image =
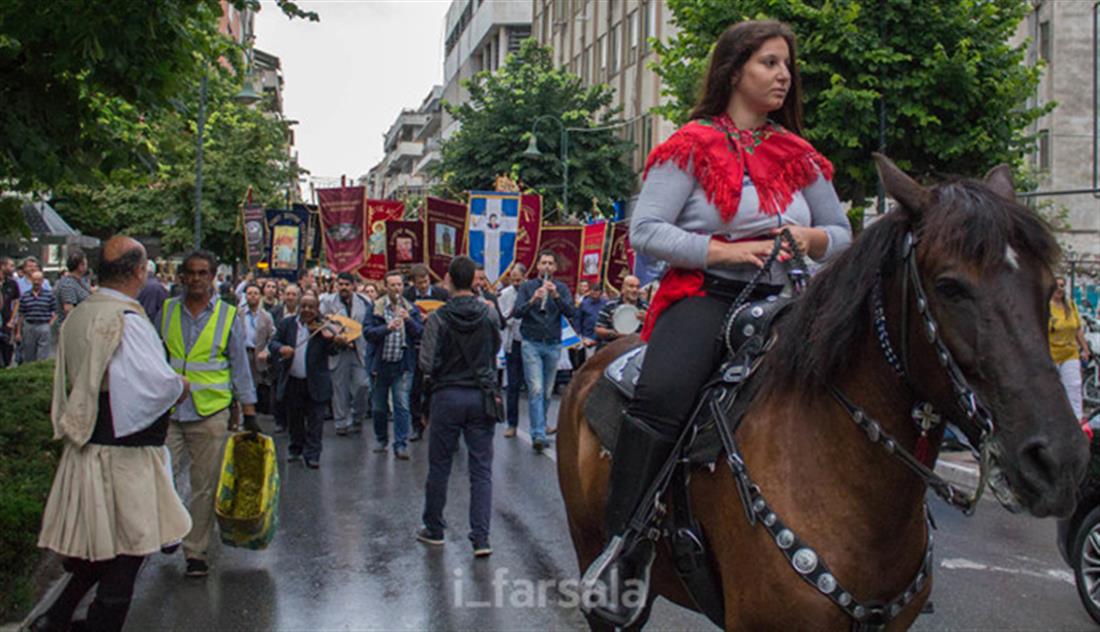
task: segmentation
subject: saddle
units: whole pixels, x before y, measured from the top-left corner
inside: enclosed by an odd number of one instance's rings
[[[724,627],[724,604],[721,588],[701,527],[692,515],[689,486],[692,469],[702,466],[712,469],[721,455],[723,448],[715,415],[709,407],[695,407],[695,413],[683,430],[684,434],[665,467],[672,469],[668,482],[643,504],[663,503],[664,510],[654,526],[667,537],[678,574],[700,611],[719,627]],[[771,296],[764,300],[745,304],[735,313],[728,334],[728,346],[738,351],[722,364],[697,395],[697,402],[719,388],[728,392],[722,401],[727,402],[724,418],[729,435],[735,432],[749,404],[748,398],[735,397],[749,381],[753,372],[773,342],[773,326],[791,304],[791,299]],[[619,427],[629,402],[633,399],[644,362],[647,348],[644,344],[628,350],[610,364],[585,403],[585,412],[590,426],[606,450],[613,453]]]

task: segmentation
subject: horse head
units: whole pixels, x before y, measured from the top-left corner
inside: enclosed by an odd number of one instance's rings
[[[1034,516],[1067,515],[1074,509],[1076,486],[1086,470],[1088,446],[1071,408],[1048,348],[1049,301],[1054,287],[1054,267],[1061,252],[1047,224],[1032,210],[1017,203],[1009,168],[1003,164],[990,171],[983,181],[960,180],[927,188],[916,182],[884,156],[875,155],[886,192],[899,204],[886,219],[895,225],[902,240],[897,253],[904,261],[893,270],[891,287],[911,287],[903,301],[910,314],[903,335],[909,338],[906,361],[920,396],[956,423],[975,447],[986,443],[993,490],[1005,506],[1024,505]],[[907,238],[911,239],[913,264],[906,264]]]

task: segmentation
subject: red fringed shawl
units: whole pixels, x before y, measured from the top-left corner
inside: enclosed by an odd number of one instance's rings
[[[709,202],[718,209],[724,222],[730,222],[737,213],[746,170],[757,192],[761,212],[773,216],[786,209],[797,192],[813,183],[820,174],[830,181],[833,176],[833,165],[801,137],[771,122],[753,130],[739,130],[727,114],[713,119],[692,121],[681,128],[667,140],[652,151],[646,163],[645,174],[655,165],[671,161],[683,170],[690,172],[703,189]],[[703,295],[703,271],[676,268],[669,271],[661,281],[660,287],[650,306],[641,336],[647,341],[659,314],[682,298]]]

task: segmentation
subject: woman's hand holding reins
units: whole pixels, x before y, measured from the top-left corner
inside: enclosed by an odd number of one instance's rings
[[[735,242],[731,243],[712,238],[708,245],[707,262],[707,268],[722,267],[728,267],[747,264],[762,268],[774,247],[774,240],[768,239]],[[785,244],[781,251],[779,258],[782,261],[788,259],[790,254]]]
[[[803,254],[814,259],[821,259],[828,247],[829,239],[828,235],[824,230],[817,228],[788,224],[780,228],[773,229],[770,234],[777,237],[783,229],[788,229]]]

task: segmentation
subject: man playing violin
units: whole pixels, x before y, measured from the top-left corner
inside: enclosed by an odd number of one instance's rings
[[[340,351],[334,341],[339,330],[335,326],[319,320],[319,303],[315,295],[307,293],[300,300],[298,318],[285,318],[279,325],[269,347],[272,356],[277,357],[282,365],[277,386],[277,400],[286,406],[290,438],[288,461],[303,460],[308,468],[317,470],[322,449],[323,425],[326,409],[333,395],[332,382],[329,367],[329,356]]]

